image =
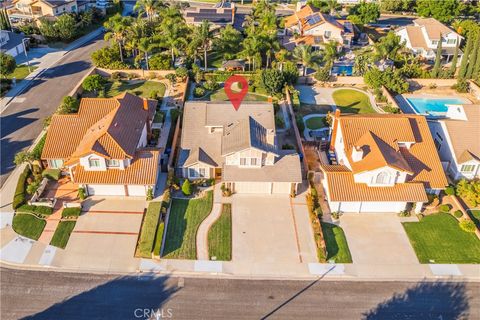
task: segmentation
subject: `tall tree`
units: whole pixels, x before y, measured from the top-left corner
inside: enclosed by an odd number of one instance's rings
[[[177,6],[172,6],[160,12],[162,20],[157,29],[161,45],[169,49],[171,54],[172,64],[173,66],[175,62],[175,58],[180,52],[186,48],[187,44],[186,37],[189,31],[189,29],[185,22],[184,18]]]
[[[0,75],[5,78],[6,78],[6,76],[14,72],[14,71],[16,67],[16,62],[14,58],[10,55],[2,52],[0,52]]]
[[[432,72],[432,77],[434,78],[438,78],[441,74],[441,69],[442,49],[442,38],[440,34],[440,39],[438,42],[436,56],[434,66]]]
[[[390,31],[386,36],[380,38],[378,42],[374,44],[375,53],[374,57],[376,61],[388,59],[394,60],[396,57],[398,52],[402,49],[403,45],[401,38],[392,31]]]
[[[208,51],[210,50],[213,37],[213,33],[211,30],[211,25],[209,21],[207,20],[203,20],[200,26],[196,27],[194,30],[193,38],[197,40],[197,41],[200,46],[203,53],[204,66],[204,70],[206,71],[208,66]]]
[[[363,25],[370,23],[376,22],[380,16],[380,11],[379,7],[376,3],[370,2],[369,3],[365,2],[361,2],[351,8],[349,14],[348,19],[352,21],[355,24],[363,27]]]
[[[457,43],[455,49],[454,54],[449,71],[449,75],[454,78],[456,73],[457,66],[458,60],[459,47],[460,43],[460,39],[458,38],[457,38]]]
[[[417,14],[423,17],[432,17],[444,23],[450,23],[460,13],[459,8],[459,0],[444,0],[440,1],[436,0],[417,0],[415,9],[416,9]]]
[[[214,50],[222,55],[225,60],[233,59],[235,55],[240,49],[239,45],[242,41],[242,34],[237,30],[230,25],[225,26],[227,27],[221,29],[218,37],[213,40],[213,44]]]
[[[146,69],[149,70],[149,53],[151,53],[151,51],[159,46],[158,42],[154,41],[155,40],[151,37],[141,38],[137,46],[138,49],[144,54]]]
[[[458,76],[460,79],[464,79],[466,77],[468,65],[469,63],[469,57],[473,49],[474,43],[473,44],[474,41],[472,36],[467,36],[467,42],[462,59],[460,67]]]
[[[296,60],[302,64],[303,68],[303,77],[304,75],[305,77],[307,68],[312,67],[317,67],[321,60],[321,58],[317,51],[315,53],[310,45],[299,45],[301,46],[297,46],[294,50],[294,56]]]
[[[330,65],[331,66],[337,57],[339,53],[338,51],[338,47],[339,45],[337,41],[328,41],[324,46],[324,60],[326,63],[326,65]]]
[[[155,16],[164,6],[163,0],[139,0],[135,3],[134,10],[140,14],[141,14],[145,13],[149,21],[152,21]]]
[[[112,17],[104,23],[104,27],[108,30],[107,31],[104,36],[105,40],[110,41],[117,44],[119,48],[120,58],[123,63],[123,47],[127,34],[128,27],[130,26],[132,19],[131,17],[123,17],[118,13]]]
[[[262,44],[260,39],[257,35],[253,34],[244,39],[242,46],[243,50],[239,54],[248,60],[250,70],[255,70],[256,68],[256,62],[258,61],[260,50]]]
[[[480,49],[480,32],[478,31],[476,32],[471,32],[470,35],[474,40],[474,45],[472,50],[469,56],[469,61],[466,73],[466,77],[467,79],[471,79],[474,72],[476,66],[476,62],[478,54],[478,52]]]

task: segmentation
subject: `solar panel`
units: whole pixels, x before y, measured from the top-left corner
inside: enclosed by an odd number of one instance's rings
[[[309,25],[313,25],[321,21],[321,20],[320,16],[316,14],[313,14],[311,15],[306,18],[307,22]]]

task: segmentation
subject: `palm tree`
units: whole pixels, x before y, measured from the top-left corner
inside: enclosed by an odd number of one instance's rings
[[[207,20],[203,20],[201,24],[201,25],[196,28],[195,28],[193,36],[193,41],[198,43],[199,44],[204,56],[204,69],[206,72],[208,65],[208,63],[207,58],[208,60],[207,53],[211,46],[211,42],[213,38],[213,34],[211,30],[210,29],[210,22]]]
[[[314,52],[311,46],[309,45],[299,45],[301,46],[297,46],[294,50],[294,56],[296,60],[302,64],[303,68],[303,76],[307,75],[306,74],[306,69],[309,67],[316,67],[319,63],[321,59],[320,54],[319,56],[318,52]]]
[[[187,45],[187,41],[185,38],[189,31],[189,29],[181,13],[177,7],[169,7],[161,12],[162,20],[160,24],[157,29],[160,44],[170,50],[171,54],[172,62],[173,66],[175,62],[175,56],[179,54]]]
[[[140,14],[146,13],[144,14],[146,14],[149,21],[153,21],[152,20],[156,13],[157,13],[161,10],[160,9],[164,7],[163,1],[161,0],[138,0],[135,5],[133,9]]]
[[[138,45],[141,39],[147,36],[146,29],[146,24],[144,19],[139,18],[128,28],[127,33],[125,44],[125,47],[130,50],[131,50],[134,57],[138,54]]]
[[[131,17],[123,17],[118,13],[112,17],[104,23],[104,27],[108,30],[105,34],[104,39],[108,41],[112,41],[113,43],[117,43],[119,47],[120,57],[123,63],[123,45],[126,38],[128,28],[131,23]]]
[[[337,0],[327,0],[327,5],[329,9],[329,14],[331,15],[335,15],[338,5]]]
[[[140,51],[144,53],[145,61],[146,65],[146,69],[149,70],[149,63],[148,56],[151,51],[159,46],[158,42],[154,41],[154,38],[151,37],[141,38],[140,40],[137,46],[137,47]]]
[[[327,64],[333,64],[334,61],[338,55],[338,51],[337,49],[339,45],[337,41],[328,41],[324,46],[324,59]]]
[[[249,64],[250,72],[252,69],[252,61],[253,63],[253,70],[255,70],[256,66],[255,61],[258,60],[258,55],[259,55],[262,44],[262,42],[257,35],[254,34],[249,36],[242,42],[243,49],[240,55],[246,58]]]
[[[281,49],[278,51],[276,51],[275,56],[276,61],[277,61],[279,66],[279,70],[283,70],[283,66],[286,61],[287,61],[290,54],[290,52],[285,49]]]

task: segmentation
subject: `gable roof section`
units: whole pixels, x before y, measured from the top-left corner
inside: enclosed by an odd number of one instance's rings
[[[421,30],[421,27],[417,26],[406,26],[405,29],[406,31],[412,48],[422,48],[428,51],[428,47],[423,34]]]
[[[236,123],[226,127],[222,140],[222,155],[227,155],[236,152],[244,150],[248,148],[254,148],[268,152],[276,152],[269,145],[267,141],[267,130],[250,116],[248,118],[240,120]]]
[[[191,166],[197,163],[203,163],[209,165],[213,167],[217,167],[218,165],[203,149],[199,147],[200,148],[196,148],[189,152],[188,156],[185,161],[183,165],[186,167]]]
[[[354,162],[351,156],[351,152],[347,154],[354,173],[358,173],[373,170],[387,166],[391,167],[395,169],[413,174],[412,170],[400,151],[398,145],[390,145],[369,130],[357,141],[351,150],[354,148],[363,150],[363,157],[361,160]]]
[[[451,141],[454,154],[459,164],[472,160],[480,161],[480,105],[463,105],[464,110],[468,121],[448,119],[443,120],[447,129]]]
[[[67,159],[66,163],[74,163],[78,158],[90,153],[95,153],[108,158],[120,159],[128,157],[132,158],[135,154],[137,145],[148,117],[152,118],[157,104],[156,100],[148,100],[148,111],[143,109],[143,99],[128,93],[126,93],[110,99],[102,98],[85,98],[81,100],[78,114],[54,115],[50,126],[48,130],[45,144],[42,154],[42,159]]]
[[[390,164],[394,163],[397,166],[405,166],[406,161],[409,168],[413,173],[411,182],[423,182],[426,188],[437,189],[442,189],[448,184],[425,117],[418,115],[403,114],[397,115],[390,115],[372,114],[370,115],[349,115],[340,117],[340,125],[345,146],[345,151],[347,155],[351,155],[352,149],[364,134],[370,131],[374,135],[377,142],[381,141],[379,148],[389,150],[384,156]],[[398,142],[413,142],[410,148],[398,147]],[[398,162],[401,154],[405,162]],[[394,157],[390,148],[397,150]],[[375,162],[380,160],[375,158]]]
[[[450,33],[457,33],[452,30],[437,20],[433,18],[420,18],[413,21],[414,25],[419,26],[424,28],[430,40],[439,40],[440,38],[440,33],[443,37],[444,36]]]

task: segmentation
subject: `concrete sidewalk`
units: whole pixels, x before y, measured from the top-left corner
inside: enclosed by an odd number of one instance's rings
[[[0,101],[0,107],[1,105],[0,113],[4,111],[8,106],[8,105],[15,97],[19,95],[29,87],[37,77],[41,76],[46,71],[53,66],[69,52],[94,39],[99,36],[105,28],[101,27],[74,41],[63,50],[55,51],[46,54],[39,59],[30,61],[31,65],[33,62],[38,68],[36,69],[9,91],[7,93]]]

